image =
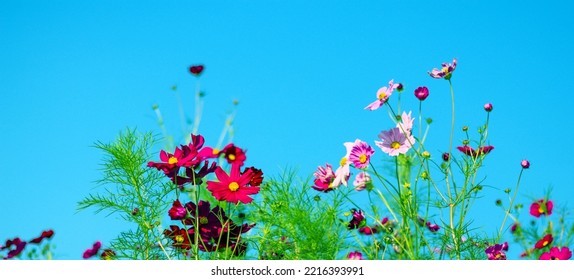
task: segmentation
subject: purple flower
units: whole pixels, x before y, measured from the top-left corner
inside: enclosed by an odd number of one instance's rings
[[[455,69],[457,64],[457,60],[458,59],[454,58],[452,64],[442,63],[442,67],[440,70],[435,68],[432,71],[428,72],[430,76],[437,79],[441,79],[443,78],[447,80],[450,80],[452,73]]]
[[[505,251],[508,251],[508,243],[506,242],[502,244],[496,244],[487,248],[485,251],[489,260],[505,260],[507,259]]]
[[[352,260],[363,260],[363,257],[361,252],[355,251],[354,252],[350,252],[347,256],[347,259]]]
[[[419,99],[420,101],[424,101],[428,96],[429,95],[429,91],[427,87],[425,86],[421,86],[423,87],[418,87],[414,92],[415,97]]]
[[[392,156],[396,156],[400,154],[406,154],[415,142],[415,138],[411,136],[407,137],[402,133],[400,128],[396,127],[388,131],[383,131],[377,136],[383,141],[375,141],[375,144],[384,152]]]

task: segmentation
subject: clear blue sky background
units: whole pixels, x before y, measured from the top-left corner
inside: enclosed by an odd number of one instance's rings
[[[231,101],[240,100],[235,125],[235,144],[248,149],[248,163],[263,169],[267,177],[277,175],[286,167],[297,167],[305,177],[327,162],[336,164],[345,152],[343,143],[359,138],[372,144],[380,131],[393,127],[383,110],[371,112],[362,109],[374,99],[376,90],[392,79],[406,84],[402,107],[417,110],[418,102],[411,94],[416,87],[426,85],[431,93],[424,105],[425,115],[435,119],[427,142],[435,158],[446,149],[450,124],[450,100],[447,81],[431,79],[426,72],[455,57],[460,61],[453,78],[456,96],[457,128],[468,125],[473,132],[484,119],[483,103],[493,102],[489,142],[496,147],[485,163],[486,183],[494,187],[476,207],[476,226],[499,227],[503,213],[493,208],[495,198],[503,198],[502,188],[514,187],[523,157],[533,164],[523,178],[519,200],[527,205],[532,197],[542,196],[550,185],[558,205],[574,203],[570,172],[574,167],[568,141],[573,139],[571,113],[574,98],[570,89],[574,70],[572,4],[568,1],[525,1],[508,3],[504,1],[30,1],[1,1],[0,6],[0,153],[0,242],[16,236],[28,239],[49,228],[55,229],[56,259],[77,259],[96,239],[106,243],[126,226],[118,219],[89,211],[76,212],[76,203],[95,190],[102,153],[91,146],[97,141],[111,142],[126,126],[160,133],[151,104],[159,104],[172,133],[180,133],[176,99],[171,87],[176,84],[191,113],[195,80],[186,70],[193,63],[207,66],[200,83],[206,92],[204,121],[199,129],[209,144],[215,144]],[[378,148],[375,157],[381,159],[383,154]]]

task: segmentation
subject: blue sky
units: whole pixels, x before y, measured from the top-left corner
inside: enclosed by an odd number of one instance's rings
[[[76,212],[76,203],[95,189],[102,155],[92,144],[112,141],[126,126],[160,133],[151,105],[158,103],[172,133],[179,133],[179,119],[176,98],[171,88],[174,84],[186,102],[187,112],[192,112],[195,80],[186,70],[192,64],[206,65],[200,87],[207,93],[201,131],[208,144],[215,144],[232,100],[240,100],[235,123],[235,144],[248,149],[248,162],[263,169],[267,176],[277,175],[286,167],[297,167],[305,177],[311,175],[320,164],[337,163],[345,151],[342,143],[360,138],[372,144],[380,131],[393,127],[384,111],[370,112],[362,109],[374,100],[376,91],[391,79],[406,84],[402,107],[417,111],[418,101],[411,96],[415,88],[426,84],[431,94],[424,104],[425,115],[434,119],[428,141],[432,155],[439,156],[448,141],[450,101],[447,82],[430,78],[426,72],[455,57],[460,61],[453,78],[457,110],[456,126],[475,128],[484,120],[483,103],[494,103],[489,134],[491,144],[496,147],[487,160],[483,172],[488,183],[499,190],[486,193],[475,214],[478,225],[492,220],[484,215],[503,194],[500,190],[515,185],[521,159],[528,158],[532,165],[523,177],[519,199],[528,204],[529,198],[542,196],[551,185],[558,204],[573,203],[574,193],[569,185],[573,165],[567,142],[572,138],[570,110],[574,99],[569,92],[574,56],[571,50],[574,24],[569,13],[573,8],[568,1],[523,1],[520,5],[498,1],[404,1],[169,1],[161,3],[154,1],[2,1],[0,7],[0,153],[4,158],[0,163],[0,240],[15,237],[30,238],[49,228],[55,229],[56,258],[75,259],[96,240],[110,241],[125,225],[119,220],[89,211]]]

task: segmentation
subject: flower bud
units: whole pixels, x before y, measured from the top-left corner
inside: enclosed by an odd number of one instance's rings
[[[521,161],[521,165],[523,169],[527,169],[531,166],[530,165],[529,161],[525,159],[526,160],[523,160]]]
[[[493,105],[490,103],[486,103],[484,106],[484,110],[488,112],[491,112],[493,109]]]
[[[423,101],[428,97],[429,93],[429,91],[427,87],[423,86],[424,87],[418,87],[414,92],[415,97],[421,101]]]

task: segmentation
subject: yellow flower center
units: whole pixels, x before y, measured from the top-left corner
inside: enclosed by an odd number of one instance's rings
[[[543,208],[544,207],[540,207],[538,211],[540,215],[541,214],[544,214],[545,212]]]
[[[548,241],[544,241],[542,245],[543,247],[547,246],[549,242]]]
[[[399,149],[401,145],[400,143],[395,141],[396,142],[392,142],[390,146],[392,149]]]
[[[236,159],[236,156],[233,154],[229,154],[228,157],[228,159],[232,161]]]
[[[362,153],[359,157],[359,159],[360,163],[364,163],[362,164],[366,163],[367,159],[367,156],[363,154]]]
[[[343,157],[340,162],[340,166],[344,166],[346,164],[347,160],[347,158],[345,157]]]
[[[178,160],[176,157],[172,156],[170,158],[169,156],[168,163],[171,164],[175,164],[179,161]]]
[[[383,92],[378,95],[378,99],[383,100],[381,99],[386,99],[387,97],[387,96],[385,92]]]
[[[178,243],[182,243],[184,241],[184,237],[181,235],[176,235],[175,237],[175,241]]]
[[[238,183],[234,182],[231,182],[228,186],[229,189],[234,192],[238,190],[239,188],[239,187]]]
[[[442,73],[443,72],[446,74],[450,73],[449,72],[449,68],[447,67],[443,67],[442,69]]]
[[[203,225],[208,223],[208,218],[206,217],[200,217],[199,219],[199,223]]]
[[[213,149],[212,152],[213,155],[219,154],[220,150],[218,149]]]

